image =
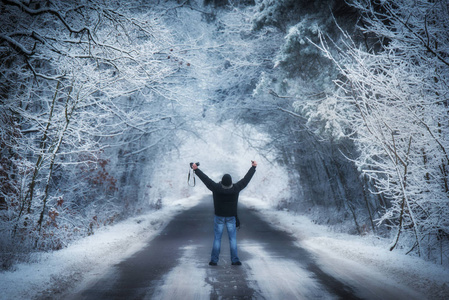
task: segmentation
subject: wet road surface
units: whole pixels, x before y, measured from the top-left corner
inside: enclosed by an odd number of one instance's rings
[[[124,261],[116,265],[106,274],[83,291],[71,296],[75,299],[359,299],[352,288],[321,270],[310,253],[299,247],[292,236],[271,226],[253,211],[239,203],[239,215],[243,226],[237,235],[239,255],[243,266],[231,266],[227,233],[223,234],[220,260],[218,266],[208,266],[213,238],[213,205],[211,197],[206,197],[196,206],[177,215],[158,236],[151,240],[147,246]]]

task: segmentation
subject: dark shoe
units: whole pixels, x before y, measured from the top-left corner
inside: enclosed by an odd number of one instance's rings
[[[243,264],[239,261],[235,262],[233,262],[232,265],[234,265],[239,266]]]
[[[211,261],[210,263],[209,261],[209,265],[212,266],[217,266],[217,263]]]

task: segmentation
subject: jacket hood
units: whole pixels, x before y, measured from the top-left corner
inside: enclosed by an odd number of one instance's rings
[[[233,184],[232,183],[232,178],[230,174],[224,174],[222,178],[222,179],[221,183],[224,188],[231,188]]]

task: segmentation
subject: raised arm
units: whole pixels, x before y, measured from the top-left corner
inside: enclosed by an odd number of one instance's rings
[[[204,173],[200,170],[196,164],[193,164],[192,167],[195,173],[206,186],[209,190],[213,191],[215,186],[216,186],[216,183],[212,180]]]
[[[252,178],[256,170],[257,164],[257,162],[256,161],[252,161],[252,165],[251,167],[243,178],[235,184],[235,186],[237,189],[242,190],[246,187]]]

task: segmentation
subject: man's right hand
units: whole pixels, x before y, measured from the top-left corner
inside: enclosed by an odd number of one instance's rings
[[[198,166],[194,163],[193,162],[192,169],[194,170],[198,169]]]
[[[255,161],[250,161],[252,162],[252,166],[257,167],[257,162]]]

